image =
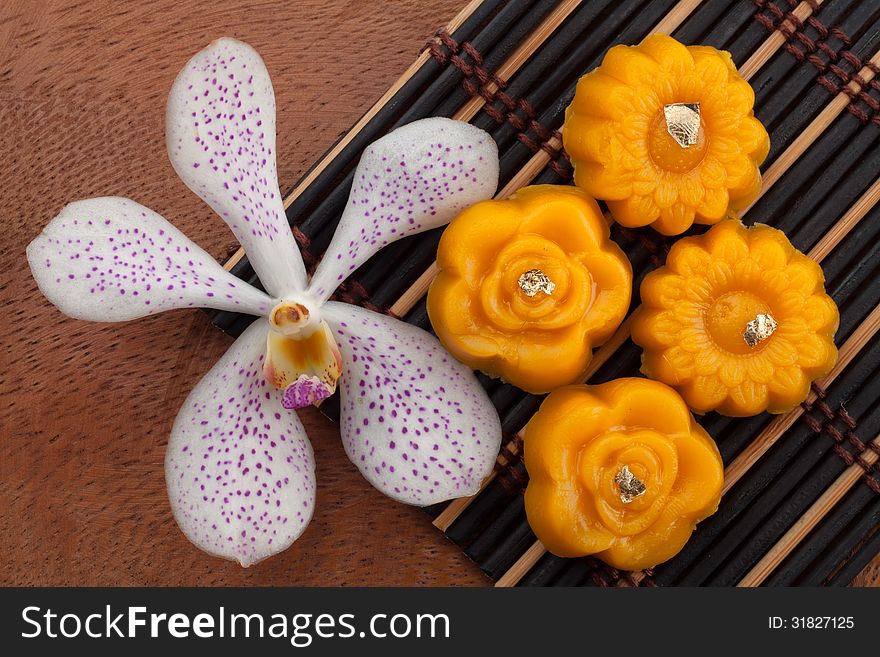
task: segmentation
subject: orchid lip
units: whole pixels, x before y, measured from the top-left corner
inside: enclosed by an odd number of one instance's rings
[[[319,403],[335,392],[337,382],[342,373],[342,358],[332,332],[326,322],[320,319],[318,315],[297,303],[282,302],[270,313],[270,326],[275,318],[287,333],[280,332],[272,326],[267,335],[266,355],[263,366],[263,373],[267,381],[276,388],[283,391],[282,403],[285,408],[299,408]]]
[[[332,385],[315,376],[310,376],[302,373],[296,380],[285,388],[282,397],[282,407],[289,409],[297,409],[320,404],[320,402],[334,394],[336,389],[335,383]]]

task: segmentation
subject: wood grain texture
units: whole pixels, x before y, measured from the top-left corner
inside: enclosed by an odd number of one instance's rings
[[[188,392],[231,342],[199,312],[177,311],[125,324],[99,325],[66,319],[40,296],[27,268],[23,248],[68,201],[96,195],[125,195],[158,211],[220,260],[236,242],[228,230],[175,176],[164,147],[164,104],[173,78],[189,57],[218,36],[231,35],[251,43],[267,61],[278,99],[279,175],[282,186],[292,184],[412,62],[428,36],[463,7],[464,0],[323,1],[157,0],[153,2],[6,0],[0,4],[0,147],[3,157],[0,191],[0,296],[6,319],[0,326],[0,551],[4,556],[1,585],[486,585],[478,569],[436,530],[422,511],[389,501],[371,488],[345,457],[336,428],[315,410],[302,414],[316,452],[319,485],[316,517],[303,537],[283,554],[247,570],[199,552],[178,531],[166,499],[163,471],[164,448],[173,418]]]

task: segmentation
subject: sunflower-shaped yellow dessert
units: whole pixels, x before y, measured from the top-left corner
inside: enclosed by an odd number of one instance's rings
[[[714,410],[730,416],[751,416],[766,410],[774,414],[788,411],[806,398],[811,382],[831,371],[838,357],[834,339],[840,317],[834,301],[825,293],[823,271],[817,263],[795,249],[781,231],[762,224],[747,228],[737,220],[726,220],[700,236],[681,239],[670,249],[665,266],[647,274],[641,285],[642,306],[633,320],[632,340],[644,348],[642,371],[676,388],[695,412],[703,413]]]
[[[592,196],[606,201],[615,220],[628,227],[651,225],[665,235],[678,235],[695,223],[714,224],[727,216],[729,211],[744,208],[757,197],[762,182],[759,167],[769,151],[769,135],[753,114],[754,92],[748,83],[739,75],[729,53],[706,46],[686,46],[667,36],[658,34],[647,37],[640,45],[611,47],[600,66],[580,79],[573,101],[567,110],[562,140],[575,168],[575,182]]]

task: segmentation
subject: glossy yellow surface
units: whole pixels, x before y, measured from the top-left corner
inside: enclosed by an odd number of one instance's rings
[[[812,381],[827,374],[838,360],[833,338],[839,323],[838,307],[824,291],[824,277],[821,266],[794,248],[781,231],[761,224],[748,229],[737,220],[727,220],[714,226],[705,235],[681,239],[670,249],[665,266],[649,273],[641,285],[642,304],[634,319],[631,338],[644,349],[642,372],[676,388],[695,412],[703,413],[714,410],[726,415],[751,416],[766,410],[774,414],[788,411],[806,398]],[[759,313],[768,313],[779,323],[773,335],[751,348],[744,339],[745,325]]]
[[[631,301],[632,267],[619,247],[609,239],[609,229],[595,201],[575,187],[546,185],[522,188],[511,199],[483,201],[467,209],[449,224],[440,242],[437,259],[440,271],[429,290],[427,306],[432,325],[440,341],[455,357],[472,367],[501,378],[527,391],[539,394],[581,379],[590,361],[593,347],[610,338],[623,319]],[[518,282],[522,274],[538,268],[556,285],[552,292],[527,295]]]
[[[577,385],[560,388],[549,395],[525,429],[524,460],[530,479],[525,495],[525,507],[532,530],[548,550],[561,557],[597,556],[618,569],[637,570],[651,567],[673,557],[684,546],[698,522],[717,511],[723,480],[723,464],[715,443],[695,421],[681,397],[671,387],[648,379],[626,378],[595,386]],[[645,485],[645,493],[625,503],[616,479],[624,466]]]
[[[659,232],[674,236],[687,230],[693,223],[713,224],[728,216],[728,211],[744,208],[756,198],[762,184],[759,168],[769,150],[769,135],[753,113],[754,91],[738,74],[729,53],[705,46],[686,46],[665,35],[650,35],[638,46],[617,45],[609,50],[600,66],[580,79],[563,128],[563,143],[575,167],[575,183],[597,199],[605,199],[616,221],[628,227],[651,225]],[[700,103],[701,132],[697,143],[684,149],[668,134],[664,116],[664,105],[678,103]]]

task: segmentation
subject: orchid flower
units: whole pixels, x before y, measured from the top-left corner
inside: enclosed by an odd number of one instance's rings
[[[257,290],[224,270],[212,257],[156,213],[128,199],[112,197],[84,200],[67,205],[28,247],[26,256],[43,295],[70,317],[95,321],[125,321],[171,309],[205,307],[259,316],[189,394],[174,423],[166,452],[165,473],[172,511],[183,533],[203,551],[249,565],[286,549],[306,528],[315,507],[314,453],[294,409],[318,402],[341,388],[341,433],[346,453],[368,481],[386,495],[408,504],[425,505],[475,493],[494,463],[502,439],[498,414],[471,371],[448,355],[432,335],[397,319],[328,299],[340,283],[383,246],[406,236],[448,223],[462,208],[493,195],[498,179],[497,147],[487,133],[465,123],[439,118],[421,120],[395,130],[366,149],[355,173],[352,191],[331,243],[310,281],[285,215],[276,173],[274,93],[266,67],[252,47],[232,39],[218,40],[192,58],[175,80],[167,106],[167,149],[176,172],[227,224],[243,246],[266,291]]]

